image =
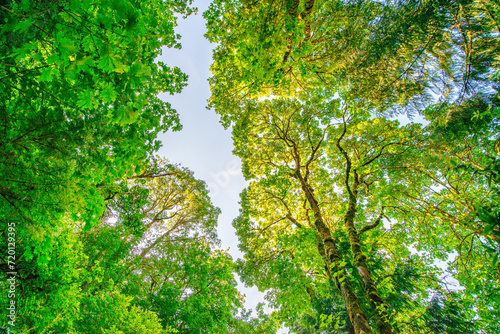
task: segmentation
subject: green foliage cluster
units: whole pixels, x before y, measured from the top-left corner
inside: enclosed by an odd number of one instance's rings
[[[178,17],[192,14],[191,0],[49,0],[45,1],[9,0],[0,3],[0,179],[1,291],[15,291],[15,297],[1,293],[0,305],[16,304],[15,321],[6,316],[10,311],[2,305],[0,326],[22,333],[272,333],[285,326],[295,333],[500,333],[500,182],[499,94],[500,6],[493,0],[409,0],[387,1],[359,0],[214,0],[205,14],[208,40],[215,42],[209,104],[221,117],[223,125],[232,127],[235,154],[241,158],[248,187],[241,194],[241,213],[233,222],[244,258],[234,262],[226,251],[217,249],[216,223],[220,210],[211,203],[205,183],[194,178],[193,172],[155,156],[160,132],[180,129],[178,114],[158,94],[180,92],[188,77],[179,70],[156,60],[163,47],[181,48],[174,30]],[[258,286],[274,311],[266,315],[261,303],[255,316],[242,308],[243,296],[236,290],[235,272],[244,284]],[[422,116],[424,123],[396,121],[396,115]],[[7,254],[15,247],[15,265]]]
[[[239,272],[244,282],[265,291],[279,321],[295,333],[498,333],[500,224],[498,219],[499,95],[500,6],[496,2],[479,0],[359,1],[297,0],[277,1],[215,1],[204,15],[207,20],[207,38],[217,43],[213,56],[210,105],[220,115],[223,125],[232,127],[235,154],[242,158],[244,175],[250,183],[241,196],[241,214],[234,222],[245,259],[239,261]],[[404,126],[393,118],[406,114],[423,118],[423,124],[411,121]]]
[[[21,1],[1,1],[0,8],[0,230],[1,238],[0,327],[15,333],[175,333],[229,332],[242,301],[233,276],[234,267],[231,257],[224,251],[217,251],[216,221],[220,211],[211,204],[205,184],[195,179],[192,172],[152,155],[160,146],[157,133],[181,128],[177,114],[168,103],[157,98],[160,92],[177,93],[186,85],[187,76],[178,69],[157,61],[163,47],[180,48],[179,37],[174,31],[178,17],[192,14],[191,0],[154,1],[118,0],[80,1]],[[15,319],[9,318],[7,306],[15,301]],[[15,257],[8,257],[8,249],[15,247]],[[14,290],[6,278],[15,277]]]

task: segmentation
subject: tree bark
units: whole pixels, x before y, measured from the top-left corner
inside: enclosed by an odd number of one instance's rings
[[[354,259],[354,263],[362,279],[365,293],[372,307],[373,312],[377,316],[379,332],[382,334],[392,334],[393,331],[389,321],[388,308],[383,301],[379,294],[366,262],[367,258],[361,249],[361,244],[358,232],[354,224],[357,202],[358,188],[362,181],[362,177],[359,176],[356,169],[353,170],[354,178],[352,190],[349,181],[352,164],[348,154],[343,148],[340,143],[346,133],[347,127],[344,119],[344,127],[343,132],[337,140],[336,146],[344,157],[346,161],[345,180],[345,186],[349,196],[348,208],[344,218],[344,224],[348,234],[352,253]],[[364,166],[369,164],[377,158],[374,157],[364,164]]]
[[[354,259],[354,263],[362,279],[366,296],[369,300],[373,311],[377,316],[378,320],[379,334],[392,334],[393,332],[389,319],[388,308],[380,296],[377,288],[373,281],[371,274],[366,262],[366,255],[362,252],[360,238],[354,223],[356,212],[357,198],[359,182],[358,176],[355,171],[354,183],[353,184],[352,191],[349,191],[349,202],[347,211],[344,220],[345,227],[348,233],[351,249]]]
[[[327,265],[334,274],[334,279],[341,292],[347,308],[350,320],[353,325],[356,334],[373,334],[368,322],[367,317],[362,309],[355,293],[352,287],[348,276],[344,268],[340,265],[341,261],[341,257],[337,249],[335,242],[331,236],[331,232],[324,222],[321,212],[309,186],[302,176],[299,169],[296,170],[296,175],[301,185],[301,187],[314,214],[314,223],[324,245],[325,249]]]

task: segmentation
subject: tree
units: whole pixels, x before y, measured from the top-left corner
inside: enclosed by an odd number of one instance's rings
[[[0,186],[0,217],[3,240],[7,240],[8,225],[15,224],[16,250],[17,327],[27,332],[65,332],[90,330],[81,316],[94,314],[101,308],[109,308],[110,312],[101,312],[101,323],[107,331],[132,332],[136,320],[143,319],[151,331],[159,332],[160,326],[156,316],[131,303],[129,298],[138,296],[123,291],[127,277],[137,284],[141,279],[123,271],[123,263],[137,258],[133,252],[145,228],[137,224],[143,218],[142,205],[126,194],[148,201],[148,190],[137,186],[129,186],[125,180],[150,176],[156,167],[147,166],[149,158],[161,145],[155,136],[161,131],[180,129],[177,113],[168,104],[157,97],[159,92],[178,93],[185,84],[187,77],[180,70],[155,61],[162,47],[181,47],[174,29],[178,16],[192,14],[191,1],[104,1],[87,1],[3,2],[0,8],[1,31],[0,62],[0,131],[0,173],[3,177]],[[215,241],[214,224],[218,212],[200,193],[182,197],[196,207],[186,208],[183,219],[208,219],[200,231],[197,224],[186,222],[180,233],[186,236],[204,231],[210,234],[206,243],[195,243],[193,247],[215,263],[223,263],[225,272],[231,272],[230,258],[224,254],[213,253],[209,246]],[[113,229],[106,222],[107,208],[116,196],[130,202],[117,223],[126,227]],[[232,281],[226,276],[228,296],[232,303],[225,315],[238,303]],[[1,256],[2,288],[7,286],[5,278],[9,271],[6,250]],[[120,324],[111,324],[116,313],[121,313]],[[188,211],[193,208],[197,209],[194,218]],[[2,316],[2,326],[6,326],[7,317]],[[197,204],[196,197],[206,201]],[[2,305],[9,300],[2,296]],[[117,231],[127,231],[126,236]]]
[[[379,275],[388,274],[401,259],[409,254],[408,245],[399,245],[394,230],[380,231],[381,219],[391,219],[394,206],[387,195],[399,186],[386,176],[399,166],[395,160],[420,144],[420,126],[399,127],[397,123],[380,118],[371,118],[369,114],[360,110],[352,110],[338,100],[305,99],[300,100],[281,99],[259,102],[249,102],[246,106],[244,116],[234,125],[235,153],[242,157],[246,178],[254,180],[242,198],[242,217],[234,222],[242,242],[241,249],[247,254],[246,260],[250,262],[243,273],[252,277],[248,282],[258,282],[262,289],[276,288],[277,281],[284,285],[293,283],[301,287],[304,300],[297,305],[307,304],[308,282],[307,273],[320,272],[332,283],[331,287],[340,289],[355,332],[371,331],[369,323],[376,322],[379,332],[391,332],[389,309],[379,292],[371,265],[384,253],[392,254],[381,262]],[[312,250],[316,255],[315,264],[304,260]],[[288,285],[289,293],[298,298],[298,293]],[[367,313],[370,317],[357,319],[355,314],[362,315]],[[372,306],[366,310],[362,302]],[[390,311],[405,313],[399,308]],[[357,288],[362,288],[361,300]],[[264,261],[266,267],[258,269]],[[301,232],[310,229],[310,233]]]
[[[101,217],[100,223],[87,231],[68,222],[68,227],[57,235],[58,244],[52,246],[53,253],[47,256],[48,266],[31,265],[39,260],[37,254],[18,262],[23,265],[18,267],[20,286],[16,328],[30,333],[48,331],[84,333],[118,332],[131,333],[205,332],[229,332],[234,325],[237,309],[241,307],[242,297],[236,289],[236,282],[233,276],[234,264],[227,252],[215,249],[219,242],[216,235],[216,222],[220,210],[212,205],[205,184],[195,179],[191,171],[171,164],[162,159],[154,158],[143,173],[109,187],[99,189],[106,198],[107,214]],[[21,249],[25,257],[29,251]]]
[[[81,220],[89,227],[96,223],[104,208],[102,197],[97,194],[96,187],[100,184],[110,184],[128,174],[139,173],[148,158],[161,144],[155,139],[157,132],[180,128],[177,115],[169,104],[158,99],[157,95],[160,91],[179,92],[187,77],[179,70],[154,61],[162,46],[180,47],[173,29],[176,23],[175,12],[187,15],[193,11],[185,0],[169,4],[161,1],[145,4],[136,1],[66,2],[49,1],[45,2],[9,2],[1,6],[2,20],[0,86],[2,105],[1,173],[10,177],[2,179],[1,191],[2,222],[13,221],[19,222],[19,238],[29,241],[28,226],[49,230],[54,221],[59,221],[68,213],[73,220]],[[37,253],[48,253],[50,243],[41,242],[48,247],[43,250],[37,247]],[[42,239],[51,240],[50,233],[46,233]],[[136,41],[142,41],[139,48]]]
[[[226,126],[234,119],[234,114],[245,98],[256,98],[274,95],[287,96],[317,88],[326,87],[337,92],[341,97],[365,108],[375,108],[382,112],[393,108],[395,103],[404,105],[416,95],[423,93],[427,84],[434,81],[424,66],[432,59],[445,64],[449,63],[451,43],[447,30],[452,24],[449,19],[449,8],[456,4],[448,1],[390,1],[386,2],[370,1],[244,1],[234,0],[230,1],[214,1],[209,10],[204,13],[207,20],[207,37],[218,44],[214,52],[214,62],[211,69],[213,76],[210,80],[212,93],[209,103],[220,114]]]
[[[421,318],[430,302],[426,289],[442,290],[437,271],[428,277],[422,274],[432,258],[447,261],[458,252],[459,259],[450,263],[449,271],[466,289],[459,294],[474,304],[481,321],[475,322],[475,327],[486,332],[494,327],[497,282],[495,265],[496,243],[498,231],[496,204],[497,184],[497,103],[498,64],[494,59],[498,45],[498,5],[483,1],[324,2],[320,1],[227,1],[214,3],[206,14],[208,31],[207,37],[218,44],[215,50],[210,105],[220,114],[224,126],[233,125],[235,152],[243,158],[245,176],[253,182],[243,196],[241,217],[235,221],[247,263],[241,267],[250,284],[254,283],[265,289],[276,289],[269,297],[281,306],[291,302],[285,290],[294,291],[304,309],[312,309],[305,296],[314,294],[297,254],[309,247],[321,254],[326,266],[344,263],[357,271],[352,290],[361,302],[343,298],[348,312],[353,313],[352,305],[357,305],[383,331],[392,326],[398,330],[413,330],[406,325]],[[410,265],[423,281],[414,286],[420,293],[409,299],[397,295],[399,290],[379,293],[383,280],[373,279],[374,273],[388,277],[404,264],[413,247],[421,251],[419,263]],[[380,112],[424,115],[431,123],[425,130],[416,124],[403,128],[380,118]],[[389,224],[393,240],[384,244],[384,251],[393,256],[385,258],[375,250],[379,247],[376,238],[382,220]],[[318,239],[302,240],[297,248],[282,235],[295,235],[300,226],[316,230]],[[396,313],[384,328],[385,310],[393,306]],[[298,287],[291,288],[290,281],[278,274],[282,270],[291,274]],[[366,329],[359,323],[351,317],[356,333]],[[488,301],[479,300],[480,291],[490,291]],[[330,279],[334,281],[339,268],[330,269]],[[402,294],[408,293],[404,285],[394,283]],[[359,296],[359,288],[364,288],[366,300]],[[302,313],[302,320],[315,315]],[[343,198],[344,207],[335,206]],[[348,270],[340,274],[351,278]]]
[[[104,268],[102,281],[121,285],[121,293],[134,298],[132,305],[152,311],[166,328],[171,327],[182,333],[199,333],[228,332],[243,298],[236,289],[236,282],[233,276],[234,264],[227,252],[215,249],[219,242],[216,233],[216,223],[220,210],[211,203],[205,183],[194,178],[192,171],[170,164],[166,160],[156,157],[142,174],[131,177],[126,183],[126,191],[117,192],[108,204],[110,215],[116,219],[115,223],[108,222],[90,232],[87,241],[89,263],[97,263]]]

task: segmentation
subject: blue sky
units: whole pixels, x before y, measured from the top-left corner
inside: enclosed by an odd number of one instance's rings
[[[231,224],[232,220],[237,217],[239,208],[239,195],[246,183],[241,172],[241,160],[232,154],[232,142],[230,129],[225,130],[219,122],[219,117],[214,111],[206,109],[206,100],[211,96],[207,80],[210,75],[209,67],[212,61],[212,45],[203,36],[206,30],[202,15],[203,11],[207,9],[209,1],[199,1],[194,4],[199,10],[198,15],[193,15],[184,20],[180,19],[176,32],[181,34],[182,50],[165,49],[159,60],[164,62],[169,66],[176,66],[189,75],[188,84],[181,93],[173,96],[166,94],[160,94],[161,98],[171,103],[173,107],[178,111],[183,129],[177,132],[170,132],[163,134],[158,137],[164,145],[158,152],[159,155],[168,158],[171,163],[178,163],[194,171],[196,178],[203,180],[207,183],[213,203],[223,211],[219,217],[218,234],[222,242],[221,249],[228,249],[234,260],[243,256],[237,247],[238,243],[234,230]],[[246,296],[246,308],[254,308],[258,302],[263,302],[263,294],[258,292],[257,288],[245,288],[240,284],[239,288]]]

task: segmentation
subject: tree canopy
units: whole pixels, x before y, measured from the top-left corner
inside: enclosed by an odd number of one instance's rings
[[[179,37],[174,30],[178,18],[192,14],[191,1],[104,1],[3,1],[0,7],[0,90],[1,108],[0,216],[2,236],[1,327],[19,333],[131,333],[220,332],[228,331],[242,300],[233,275],[233,261],[226,251],[219,250],[215,227],[219,211],[210,201],[205,184],[195,179],[192,172],[153,155],[160,146],[157,133],[181,128],[177,114],[168,103],[158,98],[159,92],[178,93],[186,84],[187,76],[178,69],[157,61],[163,47],[180,48]],[[15,313],[6,309],[14,302]]]
[[[195,13],[191,0],[6,1],[0,3],[0,208],[1,328],[19,333],[276,333],[285,326],[292,333],[500,333],[500,111],[498,89],[500,82],[500,5],[491,0],[259,0],[214,0],[204,15],[207,27],[206,38],[215,44],[208,106],[220,115],[223,126],[231,129],[235,155],[239,157],[248,186],[240,195],[240,213],[233,221],[243,258],[234,261],[220,245],[216,230],[220,209],[213,205],[205,183],[190,170],[155,154],[159,147],[158,133],[181,129],[178,113],[158,93],[180,93],[188,78],[181,70],[157,60],[163,48],[180,48],[177,20]],[[243,309],[244,296],[237,288],[237,279],[266,293],[269,312],[260,303],[255,312]]]
[[[236,154],[242,158],[244,175],[251,183],[242,196],[241,215],[234,222],[244,254],[239,271],[246,283],[269,291],[268,296],[283,324],[297,332],[338,332],[369,333],[474,331],[488,333],[496,330],[499,274],[498,255],[499,230],[498,219],[498,88],[499,5],[486,1],[214,1],[206,14],[209,39],[217,43],[212,70],[210,103],[226,127],[231,125]],[[399,124],[396,115],[422,116],[424,123]],[[450,291],[446,275],[459,285]],[[439,308],[440,320],[430,315]]]

